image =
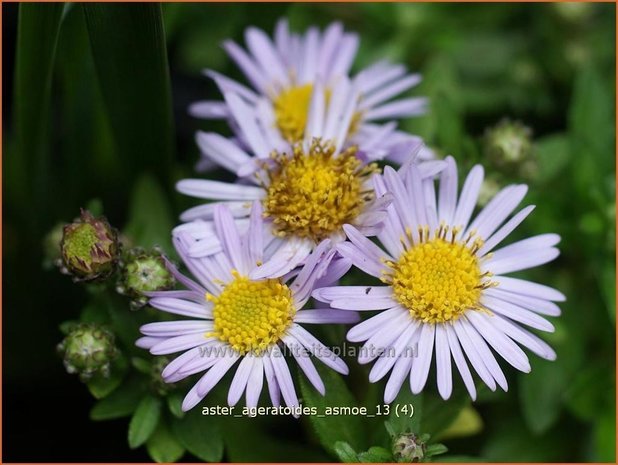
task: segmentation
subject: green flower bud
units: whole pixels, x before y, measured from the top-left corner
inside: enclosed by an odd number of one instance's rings
[[[83,382],[89,380],[94,374],[99,373],[106,377],[109,376],[111,363],[118,354],[118,350],[115,345],[114,340],[114,335],[108,330],[96,324],[82,323],[75,326],[57,347],[58,352],[63,358],[64,366],[69,374],[78,373]]]
[[[109,276],[114,270],[118,259],[119,251],[118,233],[108,222],[104,217],[95,218],[88,211],[82,210],[80,218],[64,227],[62,240],[60,245],[63,265],[62,271],[73,276],[75,280],[82,281],[102,280]]]
[[[504,119],[494,127],[486,130],[484,138],[484,150],[485,154],[494,165],[500,168],[504,168],[511,169],[519,167],[532,157],[533,153],[532,134],[532,130],[520,122]]]
[[[412,433],[405,433],[407,434],[402,434],[394,438],[392,446],[394,461],[401,462],[421,462],[425,458],[426,452],[426,442],[429,437],[423,436],[419,436]]]
[[[60,245],[63,235],[64,223],[57,223],[45,236],[43,240],[43,250],[44,256],[43,267],[46,269],[51,269],[55,265],[61,264],[61,250]]]
[[[588,20],[594,12],[596,5],[578,2],[561,2],[552,4],[553,8],[560,18],[568,22],[575,23],[582,23]]]
[[[132,308],[136,309],[141,307],[146,304],[147,298],[144,294],[148,292],[168,290],[174,287],[175,283],[174,277],[167,267],[161,251],[156,248],[148,252],[140,248],[136,248],[129,251],[122,260],[121,267],[121,276],[117,288],[118,292],[132,298]]]
[[[163,396],[176,388],[176,384],[172,383],[166,383],[163,379],[161,375],[164,368],[172,361],[168,358],[163,356],[161,356],[154,359],[151,365],[151,370],[150,374],[151,378],[151,388],[159,395]]]
[[[502,186],[501,185],[496,178],[490,175],[484,179],[479,192],[478,199],[478,203],[480,207],[484,207],[500,190]]]

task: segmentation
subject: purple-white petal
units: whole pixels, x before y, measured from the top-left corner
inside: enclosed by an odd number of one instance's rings
[[[319,309],[301,310],[297,312],[293,320],[298,323],[313,324],[350,324],[357,323],[360,319],[359,315],[356,312],[344,310],[339,310],[329,308]]]
[[[298,405],[298,397],[297,397],[293,381],[287,364],[279,347],[274,345],[268,356],[273,368],[274,373],[282,395],[287,406],[293,407]]]
[[[264,189],[260,187],[223,182],[199,179],[183,179],[177,183],[176,187],[179,192],[188,195],[199,198],[206,199],[235,200],[260,200],[266,195]]]
[[[412,393],[417,394],[422,391],[423,388],[426,383],[432,358],[434,346],[435,325],[431,324],[422,324],[420,336],[418,344],[418,356],[412,367],[410,377],[410,384]]]

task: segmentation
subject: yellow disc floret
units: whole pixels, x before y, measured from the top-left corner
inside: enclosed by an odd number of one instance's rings
[[[300,141],[303,137],[306,124],[313,86],[309,84],[293,87],[284,90],[274,99],[274,107],[276,122],[277,126],[285,139],[290,142],[295,142]]]
[[[270,183],[266,187],[267,195],[264,201],[265,215],[273,220],[275,233],[283,236],[292,235],[319,241],[340,230],[344,224],[352,222],[362,211],[366,203],[373,199],[372,191],[364,189],[363,184],[369,175],[377,171],[376,165],[364,165],[356,156],[357,149],[353,147],[337,155],[333,146],[315,140],[306,154],[300,144],[296,145],[292,155],[278,154],[274,155],[275,167],[269,170]]]
[[[313,89],[313,84],[303,84],[305,85],[294,86],[283,90],[275,97],[273,102],[276,125],[285,140],[291,143],[297,142],[303,140],[304,132],[306,127]],[[348,128],[348,137],[356,133],[360,127],[362,120],[363,112],[357,111],[353,115]],[[326,89],[324,93],[326,106],[330,102],[331,90]]]
[[[463,244],[439,237],[414,245],[403,253],[397,263],[390,264],[393,270],[391,284],[395,298],[409,311],[412,316],[426,323],[440,323],[458,319],[465,311],[480,308],[479,299],[482,289],[486,286],[480,281],[483,277],[474,250]]]
[[[292,296],[290,289],[278,279],[273,279],[254,281],[233,271],[234,280],[227,284],[219,296],[207,294],[206,298],[214,303],[213,311],[214,331],[207,335],[216,337],[220,340],[227,343],[240,353],[245,354],[249,352],[259,353],[278,342],[292,323],[295,312]]]

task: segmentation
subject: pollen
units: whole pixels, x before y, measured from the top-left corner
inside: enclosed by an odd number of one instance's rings
[[[244,355],[250,352],[258,354],[279,341],[292,323],[295,312],[292,296],[290,289],[278,279],[273,279],[254,281],[233,271],[234,280],[227,284],[219,296],[206,295],[206,299],[214,303],[213,311],[214,331],[206,336],[215,336],[220,340],[227,343],[240,353]]]
[[[286,140],[293,143],[302,140],[307,121],[308,112],[313,88],[312,83],[294,87],[283,90],[274,100],[274,107],[276,122],[278,128]]]
[[[485,275],[481,273],[478,259],[475,253],[479,246],[478,241],[470,248],[464,243],[448,240],[443,236],[436,237],[413,245],[404,252],[396,263],[390,263],[392,270],[390,280],[395,298],[410,312],[411,316],[426,323],[441,323],[457,320],[466,310],[478,310],[482,308],[479,303],[481,291],[490,284],[481,282]]]
[[[378,171],[377,164],[364,165],[356,156],[357,148],[352,146],[343,152],[336,154],[333,145],[316,139],[306,154],[300,144],[295,145],[292,155],[276,153],[273,157],[276,164],[268,172],[270,183],[266,187],[267,193],[264,203],[264,214],[273,220],[275,234],[282,236],[294,236],[312,239],[317,242],[340,230],[344,224],[352,222],[364,209],[367,203],[374,199],[373,191],[363,186],[370,175]]]
[[[305,85],[294,86],[282,91],[275,97],[273,102],[276,125],[285,140],[291,143],[295,143],[302,140],[307,122],[313,88],[313,84],[303,84]],[[354,135],[360,127],[362,120],[363,113],[358,111],[353,114],[348,131],[348,137]],[[330,100],[331,91],[326,88],[325,95],[325,103],[328,104]]]

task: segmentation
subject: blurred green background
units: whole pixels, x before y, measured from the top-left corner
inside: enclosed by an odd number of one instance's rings
[[[90,297],[87,291],[56,271],[44,268],[44,237],[58,222],[69,221],[96,198],[110,221],[140,245],[160,244],[169,250],[169,232],[181,210],[194,203],[172,191],[175,180],[192,175],[198,154],[192,138],[198,127],[228,133],[224,124],[192,120],[185,109],[193,101],[220,97],[214,85],[199,74],[206,67],[242,79],[219,45],[228,36],[241,41],[244,28],[252,24],[271,31],[277,18],[287,16],[295,30],[339,20],[362,37],[355,70],[385,57],[424,74],[424,81],[413,93],[431,98],[429,115],[401,123],[403,128],[419,135],[440,155],[453,154],[465,169],[482,162],[491,180],[486,189],[512,182],[527,182],[531,187],[525,202],[538,205],[517,235],[557,232],[562,236],[560,259],[523,275],[559,289],[568,296],[561,317],[553,320],[557,331],[546,338],[557,350],[558,360],[552,363],[532,357],[533,373],[522,376],[504,365],[510,385],[509,393],[482,393],[478,401],[437,402],[433,385],[426,396],[421,430],[434,432],[449,449],[449,460],[508,461],[615,461],[615,5],[586,3],[526,4],[178,4],[3,5],[3,345],[4,461],[111,461],[150,460],[143,449],[129,450],[126,439],[127,418],[101,423],[87,419],[94,401],[77,378],[66,374],[54,350],[62,335],[57,326],[66,319],[76,319]],[[352,418],[327,426],[314,419],[268,418],[220,426],[215,455],[201,455],[189,446],[184,461],[208,457],[217,460],[334,461],[332,440],[349,439],[358,452],[384,443],[383,423]],[[524,163],[506,163],[488,147],[486,131],[507,117],[531,128],[533,144]],[[367,386],[367,369],[352,362],[353,370],[346,384],[333,380],[340,392],[324,401],[378,405],[384,385]],[[329,343],[338,344],[344,330],[321,334]],[[221,170],[208,176],[230,179]],[[310,392],[301,389],[307,403],[312,401]]]

